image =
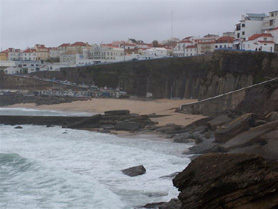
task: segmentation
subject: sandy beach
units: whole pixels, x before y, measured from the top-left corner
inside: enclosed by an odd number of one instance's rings
[[[205,117],[201,115],[188,115],[175,112],[175,109],[181,105],[184,104],[196,101],[197,100],[177,100],[163,99],[146,101],[126,99],[112,99],[94,98],[87,101],[77,101],[69,103],[64,103],[52,105],[42,105],[38,106],[32,103],[24,104],[16,104],[7,107],[14,108],[19,108],[17,107],[26,108],[36,109],[55,110],[63,111],[82,112],[99,113],[101,114],[109,110],[119,110],[128,109],[132,113],[137,113],[142,115],[146,114],[167,115],[164,117],[152,118],[153,121],[158,122],[158,125],[161,126],[172,123],[179,125],[187,125],[199,119]]]

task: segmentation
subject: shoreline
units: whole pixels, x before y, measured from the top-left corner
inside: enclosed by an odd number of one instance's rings
[[[205,116],[201,115],[196,115],[184,114],[175,112],[175,109],[179,107],[180,105],[196,101],[192,99],[178,100],[163,99],[155,100],[141,101],[143,100],[119,99],[113,99],[93,98],[87,101],[74,101],[70,103],[64,103],[49,105],[37,105],[33,103],[25,103],[10,105],[2,108],[23,108],[41,110],[52,110],[68,112],[82,112],[98,114],[102,114],[106,111],[115,110],[130,110],[130,112],[142,115],[162,115],[162,117],[156,117],[150,119],[157,124],[157,126],[164,126],[168,124],[174,124],[184,126],[188,125],[200,119],[205,118]]]

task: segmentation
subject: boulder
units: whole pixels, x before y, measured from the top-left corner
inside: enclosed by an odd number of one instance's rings
[[[240,134],[231,139],[223,145],[223,147],[229,150],[236,149],[234,148],[239,148],[247,146],[250,146],[255,143],[264,143],[262,144],[266,143],[262,141],[260,136],[261,136],[273,130],[278,129],[278,121],[274,121],[269,123],[268,123],[251,129]]]
[[[146,172],[146,170],[144,166],[142,165],[137,166],[132,167],[122,170],[122,171],[124,174],[129,176],[132,177],[145,174]]]
[[[139,130],[141,128],[141,124],[139,123],[134,122],[130,122],[126,121],[127,122],[118,122],[115,126],[115,130],[131,131],[129,132],[131,132]]]
[[[178,143],[187,143],[194,142],[194,140],[192,138],[192,134],[188,132],[184,133],[174,135],[173,142]]]
[[[180,133],[180,131],[182,127],[179,125],[172,124],[168,124],[164,126],[156,129],[157,132],[159,132],[167,134],[173,134]]]
[[[267,121],[273,121],[278,120],[278,112],[272,112],[270,113],[265,117]]]
[[[228,141],[232,138],[245,131],[249,129],[254,123],[254,114],[250,113],[249,114],[245,114],[227,124],[217,128],[215,132],[215,141],[219,143],[223,143]]]
[[[160,207],[159,205],[159,209],[180,209],[182,205],[181,201],[179,199],[175,198],[171,199],[169,202],[162,204]]]
[[[230,117],[226,115],[220,115],[218,116],[215,118],[207,122],[207,125],[211,128],[209,129],[216,130],[217,128],[217,127],[227,123],[233,120]]]
[[[131,112],[128,110],[112,110],[110,111],[105,111],[104,114],[107,115],[111,116],[118,115],[127,115]]]
[[[195,159],[180,173],[173,179],[174,186],[176,186],[180,192],[178,197],[182,204],[181,209],[209,209],[214,208],[237,209],[246,209],[250,208],[255,209],[272,209],[278,207],[278,163],[275,161],[268,161],[261,157],[250,154],[206,154]]]
[[[15,129],[23,129],[23,127],[21,126],[16,126]]]

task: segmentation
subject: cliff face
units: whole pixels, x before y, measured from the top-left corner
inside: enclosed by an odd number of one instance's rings
[[[208,154],[199,157],[191,162],[187,168],[176,176],[173,181],[174,185],[181,191],[179,198],[182,203],[181,209],[209,209],[213,208],[240,209],[246,209],[250,208],[255,209],[270,209],[277,208],[278,204],[278,186],[277,179],[278,181],[277,163],[276,161],[270,162],[266,161],[264,158],[248,154]]]
[[[136,61],[72,68],[65,68],[58,72],[40,72],[35,74],[38,76],[63,80],[68,80],[77,83],[83,83],[90,84],[93,82],[100,87],[108,87],[115,88],[119,87],[124,91],[131,95],[145,97],[147,92],[151,92],[154,98],[195,98],[202,99],[214,96],[254,84],[278,76],[278,54],[258,52],[240,52],[218,51],[212,54],[192,57],[176,58],[159,59],[140,61]]]
[[[181,58],[158,59],[154,60],[138,61],[84,67],[63,69],[60,75],[65,79],[80,83],[89,83],[93,82],[100,87],[106,86],[114,88],[119,87],[130,94],[145,97],[147,92],[152,93],[154,98],[172,98],[176,97],[183,98],[206,98],[248,86],[273,77],[278,76],[278,59],[277,54],[265,53],[218,51],[212,54],[201,56]]]

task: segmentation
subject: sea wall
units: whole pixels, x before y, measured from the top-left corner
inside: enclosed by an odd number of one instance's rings
[[[247,112],[251,112],[260,114],[264,114],[265,112],[276,111],[278,110],[278,77],[270,80],[257,84],[243,88],[213,97],[196,102],[188,104],[183,105],[180,107],[180,111],[185,113],[194,114],[201,114],[211,116],[215,116],[228,111],[234,111],[246,113]]]

